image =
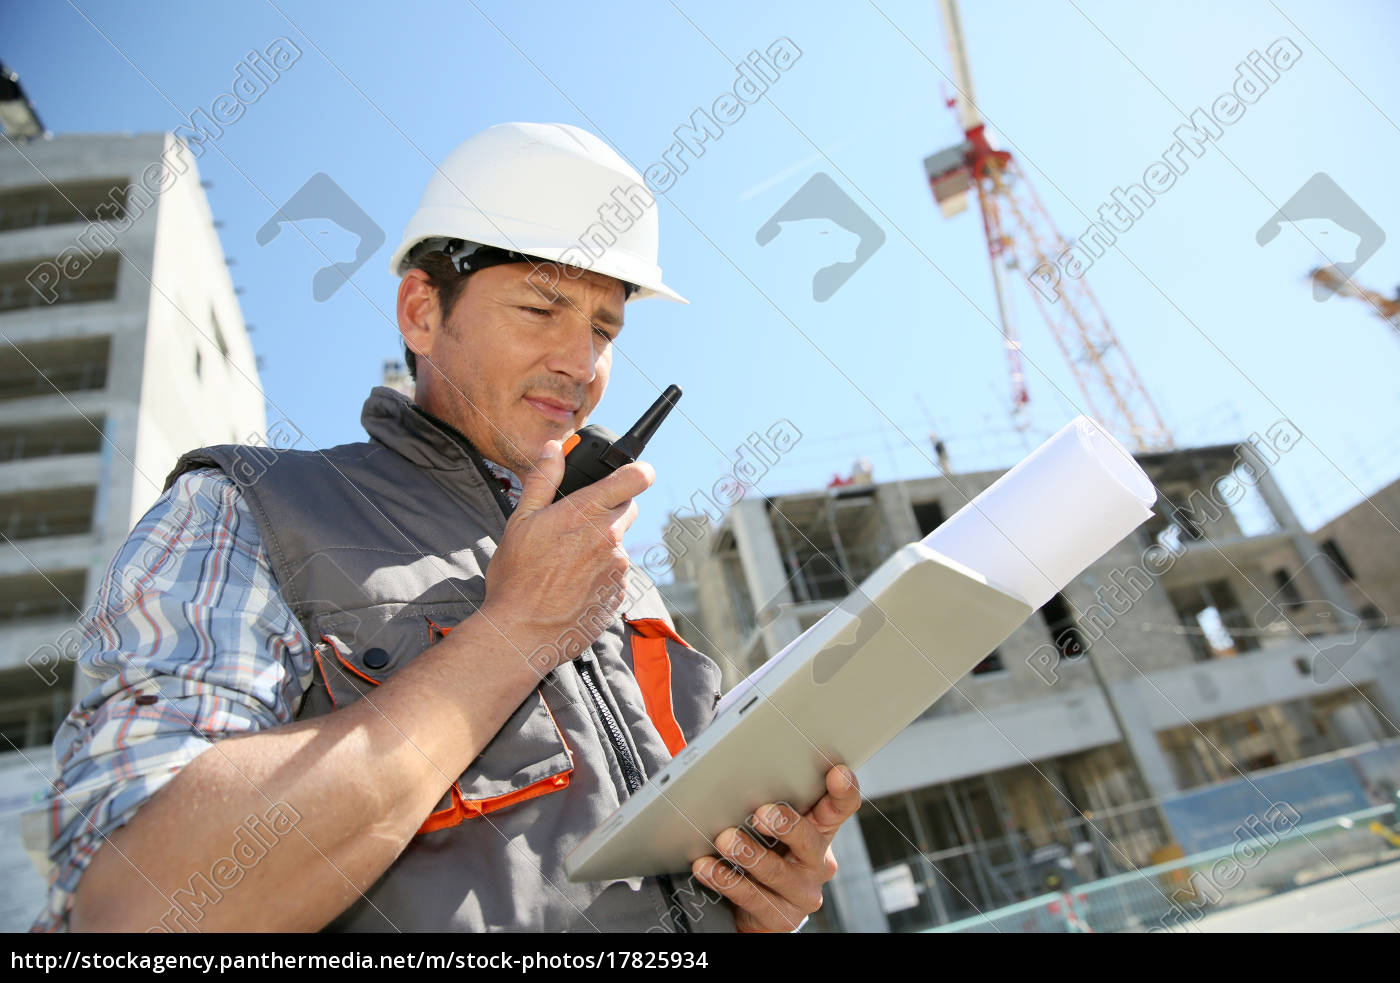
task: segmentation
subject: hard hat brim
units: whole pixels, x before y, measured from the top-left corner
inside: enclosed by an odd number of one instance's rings
[[[483,244],[511,250],[545,262],[555,263],[568,269],[580,269],[597,273],[635,285],[638,289],[629,297],[629,302],[654,297],[682,304],[689,304],[688,300],[664,284],[653,267],[641,261],[629,262],[614,253],[590,267],[581,267],[568,262],[565,255],[578,250],[571,247],[564,249],[543,246],[531,248],[503,241],[487,241],[485,236],[474,240]],[[414,246],[427,239],[450,237],[445,233],[429,233],[406,239],[392,255],[389,266],[392,274],[401,277],[410,268],[407,259]]]

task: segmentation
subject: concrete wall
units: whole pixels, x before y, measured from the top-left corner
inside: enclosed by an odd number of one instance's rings
[[[262,441],[266,431],[266,413],[254,355],[194,161],[184,152],[188,167],[161,198],[151,286],[142,281],[133,288],[145,287],[149,302],[141,404],[141,424],[134,457],[139,472],[162,482],[180,453],[206,444]],[[130,518],[134,523],[151,503],[139,495]],[[225,359],[216,344],[215,316],[230,354]],[[200,352],[200,375],[194,375],[194,352]]]
[[[1400,617],[1400,550],[1397,546],[1396,528],[1400,528],[1400,480],[1391,483],[1316,531],[1312,537],[1319,543],[1333,539],[1356,575],[1355,581],[1344,584],[1356,610],[1360,610],[1373,603],[1394,625]]]

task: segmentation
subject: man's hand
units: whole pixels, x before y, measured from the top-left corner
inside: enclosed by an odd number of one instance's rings
[[[532,667],[540,676],[577,655],[602,632],[624,600],[629,559],[622,545],[623,535],[638,515],[634,497],[649,488],[655,473],[644,461],[627,464],[606,477],[553,502],[565,469],[559,441],[548,441],[532,472],[522,475],[523,491],[486,573],[486,598],[481,610],[491,624],[508,633],[526,653]]]
[[[858,811],[861,796],[853,774],[844,766],[833,767],[826,775],[827,792],[807,814],[800,816],[788,805],[766,805],[755,811],[752,822],[756,831],[780,842],[781,846],[772,851],[738,828],[726,829],[714,841],[728,863],[711,856],[695,861],[691,869],[700,881],[730,900],[736,907],[736,926],[740,932],[790,932],[822,905],[822,885],[834,877],[838,865],[829,847],[839,826]]]

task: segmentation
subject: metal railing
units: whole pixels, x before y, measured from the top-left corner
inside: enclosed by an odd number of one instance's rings
[[[76,280],[63,280],[53,284],[51,288],[51,296],[47,297],[26,280],[0,282],[0,312],[33,308],[42,308],[62,303],[79,303],[114,299],[116,295],[116,272],[114,268],[109,271],[92,269],[88,275]]]
[[[67,616],[75,618],[81,613],[81,606],[72,598],[65,595],[57,594],[47,597],[22,599],[0,599],[0,624]]]
[[[906,865],[914,882],[917,904],[886,915],[893,931],[921,931],[943,923],[954,922],[1043,894],[1050,876],[1079,883],[1136,869],[1137,863],[1145,863],[1161,838],[1155,804],[1139,802],[1070,818],[1037,829],[1035,838],[1023,830],[959,846],[913,854],[877,869],[876,877],[888,877],[895,868]],[[1071,866],[1068,872],[1045,854],[1065,857]]]
[[[0,400],[5,400],[52,394],[56,392],[72,392],[103,389],[106,385],[108,362],[104,361],[64,365],[51,368],[41,366],[42,372],[31,369],[16,372],[0,374]]]
[[[881,553],[869,547],[847,548],[841,551],[847,563],[842,563],[835,548],[814,552],[800,552],[789,560],[789,564],[796,563],[798,569],[792,575],[792,589],[798,602],[829,600],[838,602],[844,599],[888,557],[889,553]]]
[[[91,503],[84,507],[61,510],[54,509],[44,513],[18,512],[0,519],[0,531],[9,540],[23,540],[49,536],[70,535],[90,532],[93,527],[93,514]]]
[[[1042,894],[1028,900],[923,930],[931,932],[1135,932],[1185,930],[1202,917],[1338,876],[1400,860],[1400,838],[1383,834],[1395,820],[1395,808],[1384,804],[1276,833],[1267,833],[1177,860]]]
[[[0,232],[55,225],[120,220],[126,216],[127,184],[124,178],[115,177],[105,180],[64,183],[55,187],[47,185],[16,189],[0,194]],[[108,214],[101,213],[105,205]]]
[[[86,431],[65,432],[46,430],[27,432],[16,432],[0,436],[0,463],[45,457],[98,452],[102,439],[101,422],[99,418],[96,426],[89,426]]]

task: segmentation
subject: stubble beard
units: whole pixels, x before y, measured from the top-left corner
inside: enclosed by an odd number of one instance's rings
[[[534,462],[523,457],[523,446],[518,436],[507,431],[503,421],[489,420],[484,412],[474,408],[469,403],[463,407],[463,416],[468,420],[474,421],[479,425],[473,428],[477,435],[473,440],[481,454],[493,462],[510,470],[522,479],[533,467]],[[462,430],[470,436],[472,431]]]
[[[523,479],[525,474],[533,468],[533,462],[522,459],[518,441],[503,430],[501,423],[490,419],[478,399],[469,391],[469,387],[439,371],[438,377],[440,397],[432,400],[435,405],[423,407],[455,428],[466,437],[483,457],[510,470]]]

